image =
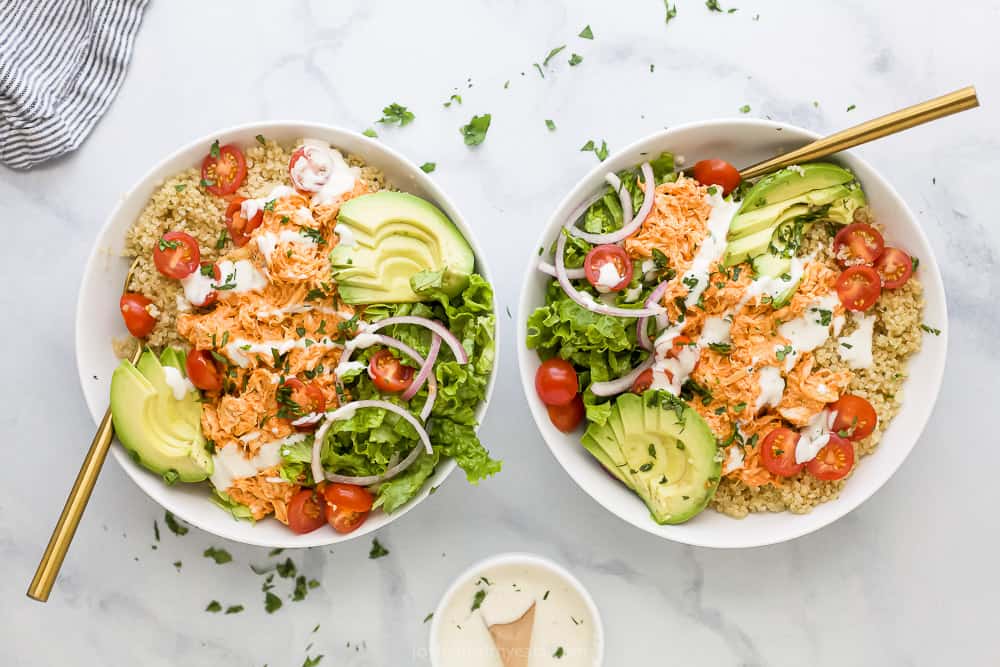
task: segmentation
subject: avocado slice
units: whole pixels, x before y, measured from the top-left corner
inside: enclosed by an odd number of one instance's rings
[[[348,200],[339,210],[337,227],[347,227],[345,236],[353,242],[338,245],[330,252],[330,261],[341,297],[349,304],[417,302],[428,298],[414,291],[411,280],[415,275],[425,272],[446,272],[450,279],[437,286],[442,291],[453,296],[462,290],[474,269],[475,257],[467,241],[442,211],[428,201],[407,193],[382,191]]]
[[[653,390],[640,396],[630,393],[619,396],[616,400],[606,425],[590,424],[582,440],[584,447],[616,477],[628,486],[646,503],[654,520],[662,524],[675,524],[685,522],[703,510],[715,492],[721,473],[721,457],[717,456],[717,441],[706,423],[696,411],[679,398],[666,392]]]
[[[812,190],[822,189],[851,182],[855,177],[851,172],[835,164],[823,162],[816,162],[785,168],[762,178],[748,191],[737,213],[743,213],[784,201],[796,198]]]
[[[110,398],[113,425],[119,441],[137,462],[170,482],[178,479],[185,482],[197,482],[206,479],[213,471],[213,461],[206,448],[206,442],[200,430],[200,416],[195,430],[182,414],[186,411],[179,407],[163,377],[163,370],[155,356],[147,350],[139,360],[153,377],[148,377],[127,361],[122,361],[112,375]]]
[[[836,185],[828,188],[812,190],[802,194],[794,199],[785,200],[744,213],[739,213],[731,220],[728,236],[729,240],[735,240],[765,228],[774,226],[779,219],[789,219],[788,209],[803,210],[809,212],[830,204],[849,195],[850,191],[846,185]]]

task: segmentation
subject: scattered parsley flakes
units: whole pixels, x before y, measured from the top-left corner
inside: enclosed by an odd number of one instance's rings
[[[583,61],[583,57],[578,54],[572,53],[570,58],[568,62],[570,66],[575,66]]]
[[[371,548],[369,554],[369,559],[377,559],[388,555],[391,552],[383,546],[378,540],[377,538],[373,538]]]
[[[267,613],[271,614],[282,607],[282,602],[280,598],[269,591],[267,591],[265,597],[265,609]]]
[[[479,609],[487,594],[487,590],[481,589],[476,591],[473,600],[471,607],[471,611],[475,611]]]
[[[401,127],[406,125],[414,120],[415,115],[404,106],[397,103],[393,103],[382,109],[383,117],[375,122],[386,124],[397,124]]]
[[[846,109],[847,112],[849,112],[855,109],[856,107],[856,105],[854,104],[850,104]]]
[[[266,141],[265,137],[261,134],[257,134],[255,138],[257,142],[261,144],[262,145],[266,145]]]
[[[718,353],[723,355],[727,355],[731,353],[732,348],[730,344],[718,342],[713,342],[708,344],[708,347],[712,350]]]
[[[606,141],[602,140],[600,148],[597,146],[594,140],[588,140],[579,151],[584,152],[594,152],[594,153],[600,161],[604,161],[608,156],[609,153]]]
[[[938,336],[941,334],[941,329],[934,328],[922,323],[920,326],[921,329],[926,332]]]
[[[159,542],[160,540],[160,534],[159,530],[158,523],[155,519],[154,522],[154,536],[156,541]]]
[[[818,313],[820,317],[816,322],[822,326],[829,326],[832,321],[832,311],[824,309],[813,308],[812,311]]]
[[[677,16],[677,7],[675,2],[672,6],[668,0],[664,0],[665,14],[665,24],[667,24]]]
[[[299,601],[304,600],[308,592],[306,578],[301,575],[296,578],[295,586],[293,591],[292,600],[295,601]]]
[[[219,141],[215,140],[212,144],[210,148],[210,153],[211,157],[218,159],[221,154]]]
[[[164,519],[166,525],[175,535],[182,536],[188,533],[188,527],[180,523],[172,513],[166,510]]]
[[[232,605],[226,608],[224,613],[228,615],[229,614],[233,614],[240,613],[244,611],[244,607],[241,603],[237,605]]]
[[[593,40],[594,38],[593,32],[589,24],[577,35],[581,38],[586,39]]]
[[[425,173],[431,173],[435,171],[436,167],[436,163],[432,162],[426,162],[420,165],[420,169]]]
[[[207,612],[216,613],[222,610],[221,604],[217,600],[213,600],[206,606],[205,611]]]
[[[206,188],[211,187],[215,185],[216,184],[215,180],[202,178],[200,181],[200,186]]]
[[[553,654],[553,657],[560,659],[565,655],[564,647],[560,646],[559,645]]]
[[[450,107],[454,103],[461,105],[463,101],[461,96],[457,94],[452,94],[449,98],[443,105],[446,108]]]
[[[218,240],[216,241],[215,248],[218,250],[223,250],[228,239],[227,229],[223,229],[220,233]]]
[[[507,80],[504,85],[503,87],[505,90],[509,88],[510,82],[511,81]]]
[[[539,74],[541,78],[545,79],[544,73],[541,67],[542,66],[537,63],[533,63],[533,67],[535,67]]]
[[[178,184],[174,186],[177,193],[181,192],[186,188],[186,184]]]
[[[378,136],[374,129],[370,128],[367,128],[361,133],[365,136],[371,138],[377,138]]]
[[[473,116],[468,124],[460,128],[460,132],[464,139],[464,143],[468,146],[473,146],[482,144],[485,139],[491,123],[491,114],[488,113],[483,115]]]
[[[297,569],[294,563],[290,558],[288,558],[282,563],[278,563],[276,567],[276,571],[281,578],[290,578],[295,576],[297,572]]]
[[[556,125],[553,120],[549,119],[546,119],[545,122],[546,127],[551,131],[555,131],[556,129]]]
[[[776,349],[775,356],[778,361],[783,361],[790,354],[794,353],[794,348],[790,345],[786,345]]]
[[[224,564],[232,561],[232,557],[227,550],[213,547],[210,547],[203,552],[204,557],[213,559],[218,564]]]
[[[705,4],[707,8],[711,11],[718,12],[723,12],[723,8],[719,5],[718,0],[706,0]]]
[[[326,241],[319,229],[308,227],[303,227],[299,229],[300,234],[308,238],[318,245],[326,244]]]
[[[565,44],[554,48],[550,50],[548,54],[542,62],[542,66],[548,66],[549,61],[555,56],[566,48]]]
[[[324,656],[323,654],[319,654],[311,659],[308,655],[303,663],[302,667],[314,667],[319,664],[322,660]]]
[[[426,615],[423,620],[423,623],[427,623],[429,621],[433,618],[434,614],[435,613],[431,612]]]
[[[751,107],[749,105],[745,104],[739,108],[740,113],[747,114],[751,111]]]
[[[179,571],[180,571],[182,567],[182,561],[176,561],[171,564]]]

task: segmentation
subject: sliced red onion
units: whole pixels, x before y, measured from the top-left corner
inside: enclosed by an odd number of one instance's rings
[[[420,445],[416,445],[404,459],[386,469],[386,471],[379,475],[363,476],[351,476],[328,473],[324,473],[326,480],[331,482],[349,484],[360,486],[369,486],[383,482],[390,479],[404,471],[416,461],[423,449]]]
[[[370,408],[381,408],[399,415],[411,424],[417,432],[426,452],[431,455],[432,449],[429,437],[426,431],[417,419],[406,410],[390,402],[378,400],[362,400],[349,403],[325,414],[326,420],[316,432],[311,457],[311,469],[314,481],[325,479],[336,481],[347,479],[375,480],[364,482],[345,482],[365,486],[380,482],[398,474],[412,463],[418,457],[412,451],[403,461],[377,476],[352,478],[340,476],[335,480],[326,474],[322,467],[321,458],[321,452],[322,444],[326,434],[334,421],[351,418],[359,409]],[[413,448],[419,453],[419,445]]]
[[[441,344],[441,337],[435,333],[432,336],[432,340],[426,360],[415,377],[412,381],[409,388],[401,394],[402,399],[407,401],[413,398],[427,380],[429,375],[433,375],[433,367],[439,352]]]
[[[348,362],[355,349],[364,349],[376,344],[380,344],[400,350],[414,361],[421,371],[426,367],[433,367],[433,360],[429,357],[427,361],[418,352],[408,345],[397,339],[380,334],[373,334],[366,330],[368,338],[362,339],[358,337],[352,340],[361,340],[365,342],[354,345],[348,344],[345,349],[338,364],[338,368]],[[436,377],[432,371],[425,378],[428,383],[428,398],[421,412],[421,419],[425,421],[433,406],[437,392],[437,382]],[[433,349],[434,339],[440,340],[436,333],[432,339],[432,350],[436,358],[437,352]],[[369,365],[368,372],[371,377],[371,369]],[[440,342],[438,342],[438,350],[440,347]]]
[[[575,226],[576,218],[570,219],[567,224],[571,234],[590,243],[599,245],[617,243],[631,235],[640,227],[651,210],[655,196],[655,182],[652,168],[648,162],[642,164],[640,168],[644,179],[645,192],[642,204],[639,211],[633,219],[631,215],[632,205],[631,197],[614,174],[609,174],[607,180],[618,192],[623,208],[623,226],[615,231],[602,234],[587,232]],[[612,177],[618,185],[612,182]]]
[[[623,393],[631,388],[636,379],[646,370],[652,367],[655,362],[655,354],[650,354],[645,361],[640,364],[628,374],[617,379],[603,382],[596,382],[590,385],[590,389],[595,395],[604,397],[616,395]]]
[[[666,312],[662,307],[635,309],[628,309],[606,305],[595,300],[590,294],[582,293],[575,289],[569,280],[564,263],[564,257],[566,241],[566,235],[560,230],[556,248],[555,265],[556,277],[565,293],[575,302],[581,306],[595,313],[612,316],[633,318],[654,316]]]
[[[648,318],[643,317],[637,323],[637,335],[640,345],[647,350],[652,350],[653,346],[648,333]],[[668,287],[668,281],[663,281],[655,287],[647,298],[644,304],[647,308],[659,304]],[[666,315],[658,315],[656,319],[659,328],[664,328],[667,324]]]
[[[566,268],[565,273],[570,280],[586,279],[586,273],[584,268]],[[540,262],[537,268],[542,272],[553,277],[557,277],[556,271],[554,266],[546,262]]]
[[[394,316],[372,323],[366,323],[362,330],[366,332],[373,333],[387,326],[398,324],[412,324],[422,326],[439,335],[449,347],[460,364],[468,363],[468,356],[458,338],[443,325],[428,318],[413,316]]]

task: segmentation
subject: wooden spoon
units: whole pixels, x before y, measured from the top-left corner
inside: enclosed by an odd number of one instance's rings
[[[530,653],[531,642],[536,605],[533,601],[529,608],[517,619],[508,623],[496,624],[487,626],[497,649],[504,667],[527,667]]]

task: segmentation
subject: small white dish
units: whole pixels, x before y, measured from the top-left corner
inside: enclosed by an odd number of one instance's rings
[[[531,411],[548,448],[572,479],[597,502],[623,520],[660,537],[692,545],[722,548],[754,547],[782,542],[811,533],[841,518],[875,493],[898,469],[919,439],[937,398],[944,371],[948,337],[945,292],[933,251],[915,216],[889,182],[870,165],[849,152],[829,158],[852,170],[863,186],[876,220],[886,228],[886,242],[899,245],[921,260],[918,275],[924,289],[924,321],[943,330],[939,336],[925,336],[921,350],[909,359],[901,407],[874,453],[861,459],[837,499],[816,506],[809,514],[775,513],[754,513],[740,521],[708,509],[686,523],[678,525],[657,525],[640,499],[610,475],[579,443],[580,433],[564,434],[552,425],[534,387],[534,377],[540,362],[536,353],[526,347],[527,317],[543,303],[550,278],[537,270],[539,247],[550,247],[567,216],[590,195],[604,185],[604,174],[632,167],[666,150],[687,158],[687,165],[704,158],[722,158],[739,167],[754,164],[819,138],[818,134],[794,126],[765,120],[738,119],[703,121],[677,126],[639,140],[598,165],[579,182],[555,210],[537,243],[527,249],[530,258],[520,300],[516,341],[522,384]]]
[[[442,667],[443,654],[447,649],[442,646],[443,627],[447,620],[448,609],[456,595],[474,585],[483,575],[495,570],[510,567],[536,569],[572,590],[579,597],[593,627],[592,656],[592,665],[599,666],[604,663],[604,627],[597,607],[588,591],[578,579],[562,566],[544,557],[529,553],[509,552],[490,557],[473,564],[456,578],[443,595],[434,612],[429,632],[429,650],[430,664],[434,667]],[[536,650],[547,658],[551,653],[551,647],[538,646]],[[541,616],[535,615],[536,629],[542,621]],[[537,604],[544,604],[549,600],[541,600]]]
[[[432,201],[448,215],[472,246],[476,259],[476,270],[492,283],[492,278],[471,229],[451,199],[418,166],[385,145],[354,132],[325,125],[291,121],[273,121],[223,129],[190,142],[157,164],[123,197],[98,234],[83,275],[78,300],[75,326],[77,367],[86,403],[97,425],[108,407],[111,373],[119,362],[113,353],[111,340],[128,335],[117,306],[130,261],[122,256],[126,233],[163,180],[186,168],[199,165],[211,143],[217,139],[223,144],[252,145],[259,134],[286,144],[304,136],[323,139],[339,149],[362,157],[368,164],[380,168],[393,186]],[[247,544],[276,548],[291,548],[321,546],[354,539],[375,531],[397,519],[427,497],[430,488],[440,485],[457,465],[450,459],[441,462],[418,496],[390,516],[378,511],[354,533],[343,535],[324,529],[298,536],[274,519],[255,523],[236,520],[211,502],[207,483],[165,485],[161,478],[138,466],[116,441],[111,450],[115,459],[139,487],[164,508],[189,523],[218,536]],[[476,413],[480,422],[485,414],[495,383],[498,358],[483,402]],[[68,448],[67,455],[82,451],[76,446]],[[499,326],[494,328],[499,342]]]

